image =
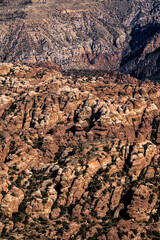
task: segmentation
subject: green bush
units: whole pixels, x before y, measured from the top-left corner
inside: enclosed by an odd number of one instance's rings
[[[111,152],[110,151],[110,149],[108,145],[107,145],[103,147],[104,151],[107,153]]]
[[[25,214],[21,212],[15,212],[17,213],[13,213],[12,218],[13,222],[17,223],[18,222],[22,222],[23,218],[24,220]]]

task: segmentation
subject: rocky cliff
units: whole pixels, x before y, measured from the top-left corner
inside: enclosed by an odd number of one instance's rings
[[[150,78],[155,80],[159,80],[159,59],[160,35],[159,0],[153,0],[145,1],[143,0],[132,0],[134,1],[122,0],[114,1],[106,0],[100,1],[92,0],[75,1],[77,0],[67,1],[61,0],[61,1],[45,0],[20,0],[16,1],[10,0],[1,0],[0,3],[0,62],[7,62],[19,61],[28,62],[53,62],[66,69],[106,69],[119,70],[124,73],[128,73],[141,79]]]
[[[96,239],[101,240],[160,239],[160,233],[160,154],[160,87],[158,83],[154,84],[148,80],[143,82],[117,72],[105,71],[80,71],[63,72],[54,64],[35,64],[26,65],[18,64],[0,64],[0,71],[0,194],[0,227],[1,239]]]

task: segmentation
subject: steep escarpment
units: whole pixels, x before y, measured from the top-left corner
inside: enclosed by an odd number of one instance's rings
[[[1,43],[0,48],[1,52],[0,61],[5,62],[21,61],[26,62],[53,62],[66,69],[94,69],[119,70],[124,73],[128,73],[141,79],[150,78],[154,80],[159,80],[159,49],[160,45],[159,36],[160,25],[159,12],[159,2],[150,0],[146,2],[142,0],[127,1],[127,0],[111,2],[107,0],[101,1],[60,1],[58,2],[49,0],[43,1],[11,1],[1,1],[0,6],[0,37]]]
[[[64,72],[59,70],[58,66],[49,64],[26,65],[18,64],[0,64],[0,149],[0,215],[1,221],[0,225],[1,239],[118,239],[150,239],[159,238],[160,234],[159,230],[160,222],[159,216],[160,204],[159,186],[160,172],[159,159],[160,143],[160,86],[149,81],[141,82],[136,79],[117,72],[105,71],[72,71]]]

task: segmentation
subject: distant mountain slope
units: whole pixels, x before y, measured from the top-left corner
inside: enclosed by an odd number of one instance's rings
[[[90,0],[86,1],[74,1],[32,0],[20,0],[16,1],[6,0],[0,0],[0,38],[1,42],[0,47],[0,62],[24,61],[27,62],[51,61],[56,63],[66,69],[89,69],[107,69],[120,70],[125,73],[129,73],[140,78],[146,78],[159,79],[159,67],[160,27],[159,4],[159,0],[139,1],[136,0],[132,1],[127,0],[111,1],[107,0],[101,1]]]

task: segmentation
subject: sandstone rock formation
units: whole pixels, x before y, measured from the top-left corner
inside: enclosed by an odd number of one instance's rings
[[[160,224],[159,214],[160,198],[159,190],[160,186],[160,149],[159,145],[160,133],[160,83],[155,84],[149,80],[142,82],[132,77],[117,72],[105,71],[72,71],[64,72],[55,65],[47,64],[30,64],[26,65],[18,63],[13,64],[1,64],[0,69],[0,205],[0,227],[1,239],[118,239],[153,239],[160,236],[159,228]]]

